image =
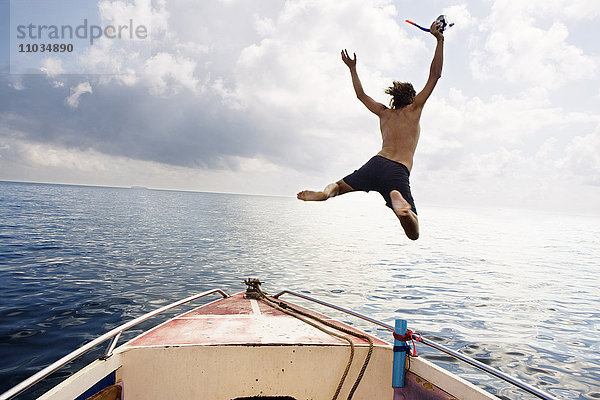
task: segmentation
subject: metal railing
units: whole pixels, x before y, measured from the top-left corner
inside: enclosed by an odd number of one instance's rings
[[[215,289],[200,293],[178,301],[143,315],[115,328],[67,355],[0,395],[0,400],[8,400],[21,393],[38,382],[42,380],[57,370],[109,339],[112,339],[109,344],[105,353],[100,359],[105,360],[111,356],[122,333],[126,330],[146,320],[166,311],[205,296],[216,293],[220,294],[224,298],[230,297],[227,293],[220,289]]]
[[[421,336],[418,341],[422,343],[470,365],[484,371],[517,387],[539,398],[546,400],[559,400],[559,399],[533,386],[521,381],[483,363],[462,354],[458,352]],[[322,305],[356,317],[389,330],[394,331],[394,327],[371,318],[341,307],[292,291],[285,290],[271,297],[278,298],[284,294],[290,294]],[[415,334],[414,340],[418,340]]]

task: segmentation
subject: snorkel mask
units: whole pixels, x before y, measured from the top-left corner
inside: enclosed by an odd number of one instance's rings
[[[445,15],[441,15],[434,21],[437,23],[441,25],[441,31],[443,32],[448,28],[454,26],[454,23],[448,23]],[[428,28],[423,27],[407,19],[406,22],[413,25],[418,28],[426,32],[430,32],[430,29]]]

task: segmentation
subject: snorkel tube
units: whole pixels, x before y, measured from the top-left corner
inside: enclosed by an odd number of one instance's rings
[[[448,28],[454,26],[454,22],[449,24],[447,23],[445,15],[441,15],[434,21],[437,23],[441,25],[441,31],[443,32]],[[430,32],[430,29],[428,28],[423,27],[407,19],[407,20],[404,21],[406,22],[413,25],[418,28],[426,32]]]

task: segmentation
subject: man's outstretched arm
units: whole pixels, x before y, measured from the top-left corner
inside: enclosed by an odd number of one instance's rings
[[[435,22],[431,26],[430,33],[437,38],[437,43],[433,59],[430,68],[429,78],[425,86],[421,92],[416,95],[413,103],[417,106],[423,107],[425,103],[433,91],[438,81],[441,76],[443,63],[443,53],[444,37],[440,25]]]
[[[354,59],[350,58],[346,49],[341,52],[343,62],[347,65],[350,71],[353,85],[357,97],[370,111],[379,116],[381,112],[388,108],[382,104],[377,102],[365,93],[362,87],[362,85],[356,71],[356,54],[354,54]]]

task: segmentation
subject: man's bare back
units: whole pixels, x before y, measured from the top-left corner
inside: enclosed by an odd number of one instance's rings
[[[389,159],[402,163],[410,170],[412,170],[413,158],[417,145],[420,134],[420,126],[419,122],[422,109],[408,105],[399,110],[389,109],[384,110],[380,115],[380,127],[382,138],[382,149],[378,154]]]
[[[413,198],[410,192],[409,176],[413,166],[413,159],[420,134],[420,119],[423,108],[441,75],[443,60],[443,34],[440,26],[434,22],[431,26],[431,34],[437,38],[437,44],[428,80],[422,91],[416,94],[411,84],[396,82],[385,92],[392,95],[391,108],[377,102],[365,93],[356,70],[356,53],[352,59],[346,50],[341,52],[342,60],[350,70],[353,86],[358,99],[372,112],[379,117],[382,140],[382,150],[362,167],[338,182],[330,184],[322,191],[302,191],[297,194],[298,199],[306,201],[322,201],[332,197],[354,191],[367,191],[374,190],[380,193],[397,216],[406,234],[410,239],[415,240],[419,237],[419,225]]]

